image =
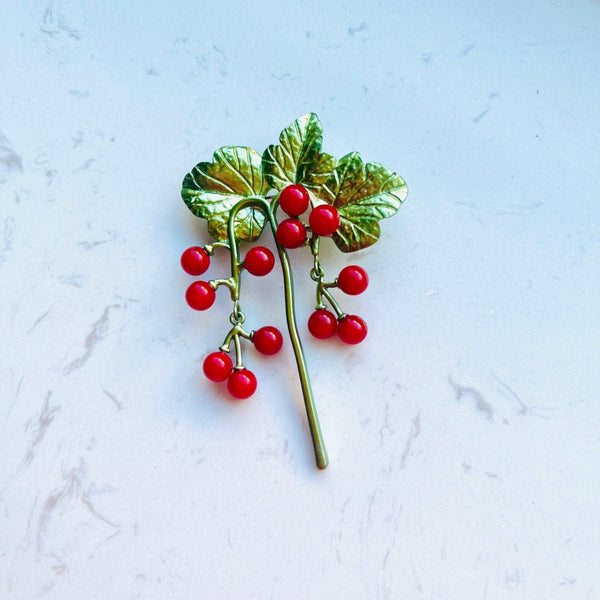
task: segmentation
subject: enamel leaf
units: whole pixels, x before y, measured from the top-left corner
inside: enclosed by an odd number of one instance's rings
[[[279,144],[268,146],[263,155],[263,168],[266,180],[271,187],[280,191],[285,187],[293,183],[303,185],[309,192],[314,202],[318,204],[323,183],[331,176],[336,163],[335,158],[328,154],[321,152],[323,130],[322,125],[315,113],[310,113],[299,118],[280,133]]]
[[[327,202],[337,208],[340,218],[340,225],[337,232],[332,237],[338,248],[344,252],[352,252],[369,246],[376,242],[380,235],[379,220],[393,216],[407,195],[407,187],[403,178],[378,163],[364,163],[358,152],[353,152],[340,159],[333,173],[323,185],[322,196]]]
[[[217,240],[228,240],[227,230],[230,211],[239,201],[249,197],[263,196],[268,188],[263,177],[261,158],[252,148],[238,146],[225,146],[216,151],[213,156],[213,162],[200,162],[184,178],[181,192],[184,202],[194,215],[208,220],[208,232]],[[252,241],[258,238],[265,224],[266,214],[258,208],[243,208],[237,215],[235,221],[235,233],[238,240]]]

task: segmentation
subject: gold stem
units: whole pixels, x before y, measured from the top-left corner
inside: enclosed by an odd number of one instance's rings
[[[238,212],[244,208],[253,206],[263,210],[269,221],[276,244],[283,273],[286,317],[289,332],[296,361],[310,430],[312,439],[317,467],[324,470],[328,464],[328,458],[313,397],[308,371],[297,327],[295,314],[293,281],[291,268],[286,250],[278,242],[276,236],[277,223],[275,216],[278,205],[277,197],[269,204],[263,197],[253,197],[240,201],[234,208],[229,216],[228,231],[232,254],[232,270],[236,270],[237,287],[239,291],[239,271],[235,268],[239,263],[239,252],[235,234],[234,219]]]

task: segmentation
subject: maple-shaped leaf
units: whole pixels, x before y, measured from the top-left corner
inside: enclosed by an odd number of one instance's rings
[[[316,114],[310,113],[297,119],[280,133],[279,144],[269,146],[263,154],[263,169],[265,177],[271,187],[279,191],[291,184],[300,184],[307,189],[314,203],[323,203],[320,199],[322,185],[331,175],[335,167],[336,161],[334,157],[321,151],[323,132],[322,125]]]
[[[407,196],[407,185],[402,177],[378,163],[363,163],[361,156],[356,152],[352,152],[340,159],[331,175],[323,184],[321,196],[326,202],[337,208],[340,218],[339,228],[332,238],[339,249],[345,252],[352,252],[369,246],[376,242],[380,234],[379,220],[393,216]]]
[[[217,240],[228,240],[228,223],[231,210],[239,201],[249,197],[261,197],[267,192],[268,186],[263,176],[261,157],[251,148],[239,146],[225,146],[216,151],[213,156],[213,162],[200,162],[184,178],[181,192],[183,200],[194,215],[208,220],[208,232]],[[236,238],[241,241],[253,241],[258,238],[265,224],[266,215],[259,207],[246,207],[239,211],[235,218],[234,225]]]

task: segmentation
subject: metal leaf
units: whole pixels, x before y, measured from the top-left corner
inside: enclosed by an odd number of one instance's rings
[[[394,215],[407,195],[407,187],[403,178],[378,163],[364,163],[357,151],[340,158],[332,176],[323,184],[323,198],[338,209],[340,217],[340,225],[337,232],[332,237],[338,248],[344,252],[352,252],[369,246],[376,242],[380,234],[378,221]]]
[[[278,145],[270,145],[263,154],[263,169],[266,179],[270,186],[280,191],[288,185],[294,183],[303,185],[309,192],[314,203],[322,203],[321,190],[323,183],[331,176],[336,164],[335,157],[321,152],[322,140],[322,125],[316,114],[310,113],[299,118],[281,132]]]
[[[251,148],[238,146],[225,146],[216,151],[213,156],[213,162],[200,162],[184,178],[181,192],[183,200],[192,213],[208,220],[208,232],[217,240],[228,240],[227,227],[231,209],[242,199],[255,196],[263,196],[268,189],[262,171],[261,157]],[[236,215],[235,222],[236,237],[240,240],[252,241],[258,238],[265,224],[266,215],[258,208],[245,208]]]

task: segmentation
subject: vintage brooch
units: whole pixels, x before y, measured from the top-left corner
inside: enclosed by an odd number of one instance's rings
[[[395,214],[407,195],[407,185],[402,177],[378,163],[364,163],[358,152],[351,152],[338,160],[322,151],[322,125],[315,113],[311,113],[297,119],[281,133],[278,144],[270,145],[261,156],[251,148],[240,146],[224,146],[214,153],[212,162],[200,162],[183,178],[182,198],[193,214],[208,220],[208,232],[216,241],[210,244],[188,248],[181,257],[182,268],[190,275],[199,276],[206,272],[215,251],[222,248],[230,252],[231,276],[224,278],[194,281],[186,290],[186,300],[191,308],[201,311],[212,307],[218,287],[227,287],[233,306],[229,317],[230,327],[220,347],[205,358],[202,369],[207,378],[216,382],[227,382],[228,391],[234,398],[243,399],[253,395],[257,386],[256,377],[243,363],[243,342],[251,342],[260,353],[271,355],[277,353],[283,344],[283,336],[277,328],[268,325],[249,332],[244,326],[246,317],[241,308],[240,279],[244,271],[256,276],[264,276],[273,269],[276,256],[265,246],[253,246],[241,255],[241,244],[257,241],[265,227],[272,232],[283,272],[286,318],[297,366],[318,468],[324,469],[328,463],[295,316],[292,273],[287,250],[309,247],[312,257],[311,278],[316,284],[316,306],[308,321],[308,330],[315,338],[326,339],[336,334],[346,344],[357,344],[367,336],[367,325],[360,316],[345,313],[332,293],[335,288],[349,295],[361,294],[368,286],[368,275],[362,267],[355,265],[345,266],[334,280],[327,280],[321,261],[319,245],[321,237],[330,237],[342,253],[354,252],[374,244],[380,236],[379,221]],[[282,220],[278,216],[279,210],[287,215]]]

